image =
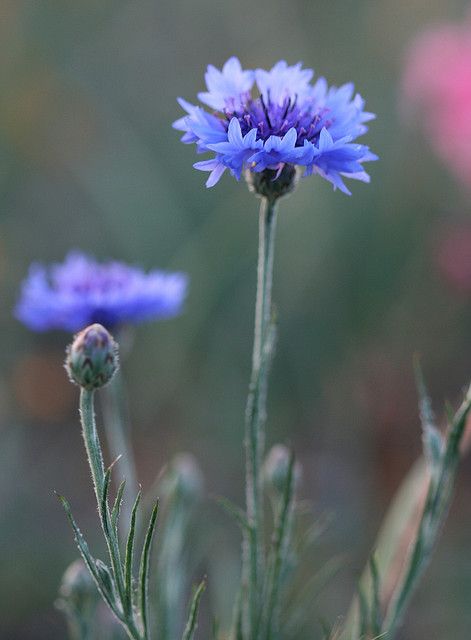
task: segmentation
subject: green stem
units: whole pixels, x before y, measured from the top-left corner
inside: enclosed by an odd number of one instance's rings
[[[283,493],[278,499],[275,509],[275,525],[273,535],[273,547],[266,578],[266,583],[264,609],[264,615],[262,631],[263,640],[270,640],[278,631],[279,613],[278,609],[282,575],[283,570],[287,561],[290,532],[292,522],[294,495],[294,454],[291,454],[286,482]]]
[[[275,234],[276,226],[276,201],[263,198],[260,206],[259,225],[259,245],[255,324],[251,380],[246,413],[246,432],[245,437],[246,459],[246,498],[249,529],[244,542],[244,559],[243,578],[246,585],[248,626],[250,640],[257,639],[260,615],[260,601],[262,590],[262,578],[263,554],[262,550],[263,530],[263,506],[260,471],[264,446],[264,426],[266,415],[267,376],[268,372],[267,353],[271,322],[271,301]]]
[[[103,457],[98,434],[96,427],[94,408],[94,391],[82,388],[80,394],[80,412],[82,428],[82,432],[91,473],[95,494],[100,512],[103,495],[104,478],[105,476]]]
[[[131,640],[142,640],[142,637],[134,621],[132,613],[126,610],[126,604],[124,578],[120,556],[119,544],[113,529],[110,525],[111,520],[107,504],[103,510],[105,479],[105,472],[102,451],[96,425],[94,407],[94,391],[82,388],[80,395],[80,412],[83,437],[90,469],[101,522],[109,553],[115,579],[122,612],[118,617]]]
[[[132,508],[138,489],[134,459],[128,426],[129,422],[125,391],[121,372],[119,369],[111,381],[102,391],[102,407],[105,432],[111,457],[114,461],[119,457],[117,467],[120,479],[126,479],[125,496],[122,507],[122,514],[119,523],[121,538],[125,539],[127,535],[127,527],[130,520]]]

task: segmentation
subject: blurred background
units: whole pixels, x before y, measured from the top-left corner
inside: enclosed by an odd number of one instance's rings
[[[292,443],[305,469],[301,495],[312,502],[315,514],[333,513],[330,529],[317,550],[319,567],[331,556],[344,556],[344,567],[314,608],[333,622],[346,611],[358,577],[393,492],[421,450],[421,437],[412,367],[413,353],[419,352],[438,416],[446,399],[455,405],[471,375],[471,172],[456,172],[434,145],[421,113],[413,115],[404,106],[403,77],[410,45],[424,28],[444,22],[462,23],[468,6],[463,0],[307,0],[216,3],[210,1],[2,0],[0,7],[0,187],[2,191],[0,217],[0,636],[1,640],[64,639],[65,624],[53,605],[63,570],[77,556],[72,535],[52,489],[68,495],[83,532],[99,547],[95,508],[80,435],[77,409],[78,391],[68,383],[62,366],[64,349],[71,337],[64,333],[32,334],[11,316],[20,284],[31,261],[61,261],[70,248],[145,266],[184,270],[191,276],[191,289],[183,317],[139,327],[123,369],[129,388],[134,443],[141,482],[149,487],[167,459],[181,450],[196,455],[205,478],[208,500],[202,509],[211,513],[211,530],[194,528],[195,546],[211,548],[198,571],[209,575],[208,599],[224,623],[229,620],[238,568],[239,534],[235,525],[210,502],[219,493],[243,504],[243,418],[250,366],[257,243],[257,203],[245,187],[226,176],[211,192],[204,188],[205,175],[193,170],[194,148],[182,145],[170,123],[182,114],[175,97],[195,99],[208,62],[220,67],[230,55],[238,55],[244,67],[271,67],[277,60],[302,61],[335,85],[353,80],[377,118],[365,140],[382,160],[369,166],[373,184],[353,183],[350,199],[317,178],[302,181],[296,195],[283,202],[279,224],[274,294],[279,314],[279,343],[270,382],[268,440]],[[463,461],[456,500],[437,553],[407,616],[402,639],[468,637],[471,624],[470,502],[471,459]]]

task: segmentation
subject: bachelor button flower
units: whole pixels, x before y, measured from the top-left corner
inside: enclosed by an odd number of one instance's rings
[[[346,193],[350,193],[343,181],[344,177],[369,182],[369,177],[361,163],[377,159],[367,146],[353,142],[368,130],[366,123],[375,116],[364,110],[364,101],[354,90],[353,84],[329,88],[325,79],[321,77],[312,85],[313,70],[302,68],[301,62],[291,67],[284,61],[279,61],[269,72],[261,69],[243,71],[239,59],[232,57],[226,62],[221,71],[210,65],[205,76],[208,91],[198,94],[200,101],[212,109],[212,114],[179,98],[180,105],[188,114],[174,123],[173,127],[184,132],[182,142],[195,143],[199,153],[210,152],[213,156],[194,165],[197,169],[211,172],[206,186],[214,186],[227,168],[235,178],[240,179],[242,172],[247,169],[254,173],[268,172],[276,179],[286,166],[302,166],[305,175],[318,174]]]
[[[99,263],[92,258],[79,252],[70,252],[62,264],[54,264],[48,268],[39,264],[33,264],[23,284],[20,298],[15,310],[16,317],[31,329],[38,331],[53,329],[76,331],[92,323],[99,322],[109,329],[124,324],[136,324],[147,320],[168,318],[180,313],[187,289],[187,277],[181,273],[169,273],[155,270],[148,273],[120,262]]]

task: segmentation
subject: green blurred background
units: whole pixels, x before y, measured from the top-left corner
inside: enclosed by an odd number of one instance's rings
[[[208,496],[222,494],[243,503],[243,414],[249,374],[257,244],[257,204],[244,186],[227,177],[211,192],[204,188],[205,175],[193,170],[194,148],[182,145],[170,123],[182,114],[175,100],[178,95],[191,100],[202,87],[204,68],[238,54],[244,67],[269,67],[282,57],[292,63],[302,60],[336,85],[352,79],[378,117],[365,141],[382,159],[371,166],[372,185],[352,184],[352,198],[336,193],[320,179],[304,180],[295,196],[283,202],[279,226],[274,294],[279,314],[279,340],[269,396],[269,440],[292,443],[304,467],[303,496],[313,502],[316,513],[333,512],[336,516],[318,552],[319,567],[329,556],[344,554],[345,566],[315,608],[335,621],[346,609],[380,521],[395,488],[420,451],[420,432],[412,370],[412,354],[419,351],[438,413],[445,398],[455,404],[470,374],[471,285],[458,291],[437,266],[437,248],[449,230],[469,225],[470,196],[461,191],[430,151],[427,141],[401,118],[399,89],[406,48],[417,32],[434,21],[462,19],[464,0],[307,0],[216,3],[212,1],[2,0],[0,7],[0,287],[0,636],[1,640],[64,639],[65,626],[53,603],[63,569],[77,556],[71,533],[52,489],[68,495],[84,531],[99,545],[96,515],[79,429],[76,390],[68,383],[61,364],[68,334],[31,334],[11,317],[19,286],[31,260],[60,261],[71,247],[145,266],[185,270],[192,278],[185,314],[176,320],[139,327],[123,372],[129,382],[134,440],[141,482],[148,487],[168,458],[182,449],[196,454],[204,474]],[[470,502],[471,468],[469,458],[463,464],[457,498],[432,567],[413,602],[401,638],[468,638],[471,624]],[[209,600],[225,622],[230,615],[239,553],[239,531],[208,499],[212,525],[203,532],[211,552],[200,568],[209,574]]]

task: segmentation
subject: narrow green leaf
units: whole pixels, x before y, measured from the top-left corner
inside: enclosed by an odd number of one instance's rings
[[[435,473],[442,457],[444,448],[443,442],[443,438],[437,426],[430,397],[427,390],[423,373],[420,364],[418,357],[414,358],[414,368],[416,383],[419,399],[420,418],[422,427],[422,434],[424,454],[430,466],[431,470]]]
[[[312,612],[312,604],[318,597],[322,591],[339,571],[345,567],[346,561],[345,557],[341,556],[334,556],[328,560],[325,564],[306,581],[303,581],[303,587],[295,592],[295,600],[291,602],[291,599],[284,603],[282,614],[282,636],[292,637],[290,635],[297,635],[297,630],[305,624],[307,619]]]
[[[393,638],[402,621],[407,606],[430,560],[433,549],[450,506],[460,457],[460,446],[471,407],[471,386],[464,400],[457,412],[449,429],[445,450],[441,458],[435,481],[430,484],[425,505],[414,542],[406,565],[400,580],[395,589],[386,613],[384,627],[388,632],[388,637]]]
[[[234,518],[242,530],[243,531],[249,531],[251,527],[247,519],[245,512],[239,507],[233,503],[228,499],[224,497],[219,497],[217,500],[218,504],[231,516]]]
[[[97,586],[98,590],[105,601],[118,618],[123,619],[115,601],[111,598],[109,593],[104,584],[96,566],[96,562],[89,550],[88,545],[84,538],[73,517],[68,501],[62,496],[56,493],[58,498],[62,504],[74,532],[75,539],[80,553]]]
[[[95,561],[96,568],[104,587],[108,592],[111,599],[115,600],[113,581],[110,570],[106,564],[99,559]]]
[[[119,456],[108,468],[104,476],[101,502],[100,507],[100,512],[105,538],[107,545],[112,569],[116,585],[117,591],[123,609],[126,609],[126,598],[124,574],[117,531],[113,528],[110,511],[108,503],[108,498],[111,476],[111,472],[114,465],[119,460]]]
[[[367,598],[363,588],[361,584],[359,584],[357,590],[358,595],[359,613],[359,629],[358,633],[360,639],[364,639],[367,637],[369,622],[369,610]]]
[[[104,477],[103,490],[100,511],[105,534],[108,538],[110,535],[111,524],[108,503],[108,496],[112,465],[107,470]]]
[[[193,640],[197,627],[197,619],[201,596],[202,596],[205,590],[206,586],[206,582],[204,579],[199,585],[195,591],[191,603],[187,623],[181,640]]]
[[[447,420],[448,426],[452,424],[454,420],[455,410],[451,403],[447,400],[446,400],[444,404],[445,412],[446,418],[447,416]]]
[[[332,626],[326,619],[322,618],[318,620],[321,627],[323,636],[323,640],[329,640],[332,638],[333,634],[333,630]]]
[[[141,489],[138,493],[132,509],[129,534],[127,539],[125,563],[125,589],[128,611],[132,611],[132,580],[133,558],[134,543],[135,539],[136,517],[137,509],[141,499],[142,492]]]
[[[212,619],[211,630],[211,636],[212,640],[217,640],[219,639],[219,635],[220,627],[219,621],[215,615]]]
[[[380,584],[378,566],[373,554],[370,559],[370,568],[372,592],[371,613],[370,618],[371,630],[373,634],[377,635],[381,633],[382,623],[381,603],[380,596]]]
[[[123,496],[127,480],[123,479],[119,486],[114,504],[112,509],[111,518],[111,523],[113,528],[117,533],[117,530],[121,508],[123,500]]]
[[[243,610],[242,606],[243,594],[243,585],[240,585],[237,595],[233,610],[232,623],[232,627],[230,636],[231,640],[244,640],[242,625],[242,614]]]
[[[142,620],[144,635],[144,640],[148,640],[148,621],[147,617],[148,599],[148,579],[150,552],[151,545],[156,525],[159,503],[157,502],[152,511],[150,520],[145,539],[141,557],[139,577],[139,606]]]

